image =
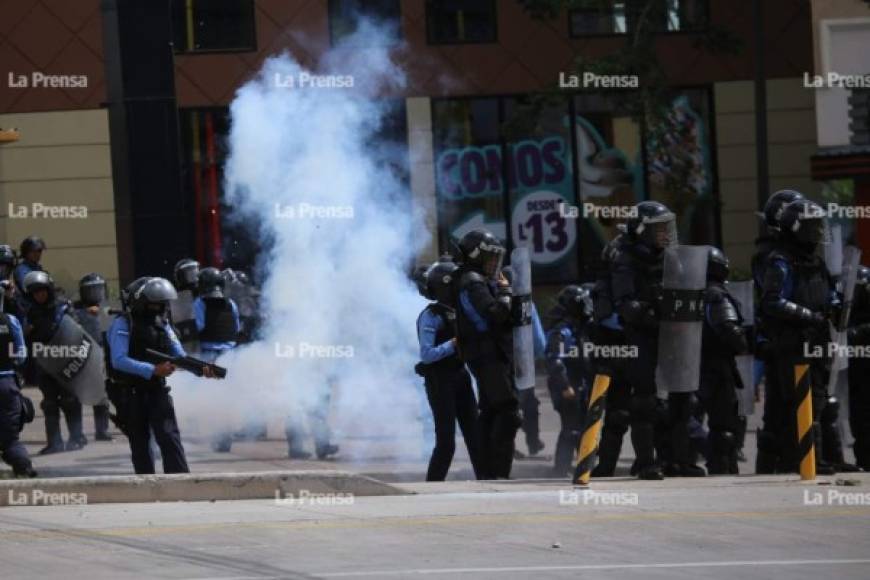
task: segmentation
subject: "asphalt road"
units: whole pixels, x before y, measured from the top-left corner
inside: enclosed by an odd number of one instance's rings
[[[6,508],[0,511],[0,558],[3,579],[63,578],[69,580],[181,579],[348,578],[622,578],[870,578],[870,475],[855,476],[857,486],[806,485],[786,477],[750,477],[644,482],[633,480],[598,480],[589,496],[556,482],[535,482],[410,484],[419,495],[370,498],[330,498],[202,503],[80,505]]]

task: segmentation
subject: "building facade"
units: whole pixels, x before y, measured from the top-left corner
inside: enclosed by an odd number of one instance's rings
[[[645,199],[661,199],[678,210],[683,241],[723,245],[738,272],[747,272],[757,225],[756,117],[753,1],[673,0],[661,21],[655,53],[666,75],[671,109],[664,127],[655,128],[621,109],[613,87],[571,85],[578,57],[591,61],[615,53],[633,30],[635,16],[623,2],[613,1],[607,9],[532,18],[517,1],[331,0],[171,0],[165,11],[174,49],[171,80],[177,114],[179,194],[156,208],[147,201],[156,192],[118,185],[124,151],[110,125],[112,56],[122,50],[107,21],[106,5],[124,6],[124,0],[21,0],[5,4],[0,29],[0,72],[9,77],[0,86],[0,128],[19,128],[19,140],[0,145],[0,235],[12,245],[31,232],[43,235],[50,247],[43,260],[61,284],[68,285],[88,271],[99,271],[116,283],[145,272],[166,275],[176,259],[192,254],[207,264],[247,267],[255,245],[225,219],[221,171],[229,105],[236,90],[258,70],[266,57],[284,51],[308,67],[355,29],[360,11],[396,25],[396,55],[409,75],[403,91],[388,95],[393,113],[383,136],[407,149],[407,188],[414,204],[423,209],[434,239],[421,261],[450,248],[450,237],[482,224],[515,243],[529,243],[539,282],[555,285],[590,277],[602,244],[614,234],[617,220],[607,210]],[[769,0],[762,3],[767,99],[769,189],[794,188],[821,196],[825,183],[812,179],[810,161],[818,147],[817,92],[805,87],[804,76],[814,74],[813,13],[801,0]],[[15,215],[12,209],[35,203],[87,207],[87,216],[73,219]],[[734,50],[715,53],[697,48],[712,29],[727,29],[739,41]],[[131,211],[185,225],[152,232],[129,218]],[[160,261],[151,260],[148,235],[160,236]]]

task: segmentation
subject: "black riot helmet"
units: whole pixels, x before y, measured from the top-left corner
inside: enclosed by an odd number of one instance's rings
[[[626,227],[627,232],[634,238],[650,248],[656,250],[663,250],[667,247],[677,243],[676,226],[676,217],[664,204],[653,201],[639,202],[635,207],[636,215],[627,222]]]
[[[178,294],[172,284],[164,278],[154,277],[144,277],[136,280],[125,289],[125,303],[133,313],[143,313],[147,311],[162,313],[168,308],[169,302],[178,298]]]
[[[505,252],[503,245],[493,234],[485,230],[473,230],[464,235],[459,242],[459,246],[463,263],[472,269],[477,271],[490,278],[495,278],[500,271]]]
[[[213,267],[209,267],[202,269],[199,273],[199,280],[198,291],[200,297],[207,298],[219,298],[223,297],[223,290],[226,280],[218,269]]]
[[[859,265],[856,275],[856,284],[866,284],[870,283],[870,270],[867,266]]]
[[[0,280],[4,280],[7,279],[13,270],[15,265],[16,257],[12,248],[8,245],[0,245]]]
[[[562,289],[557,296],[557,303],[561,306],[565,313],[574,318],[583,321],[591,318],[593,311],[593,303],[591,295],[588,289],[578,285],[569,285]]]
[[[424,265],[418,265],[411,274],[411,279],[415,284],[421,296],[432,301],[433,299],[428,293],[426,274],[430,266]]]
[[[189,258],[185,258],[177,262],[174,268],[174,277],[176,285],[179,290],[191,290],[195,288],[198,283],[200,264],[195,260]]]
[[[779,231],[780,225],[780,221],[784,208],[790,203],[797,200],[804,199],[803,195],[799,192],[794,190],[779,190],[771,195],[765,204],[763,211],[764,222],[767,227],[775,231]]]
[[[55,301],[55,286],[53,280],[47,272],[39,270],[35,270],[28,273],[23,280],[23,288],[26,295],[32,302],[34,299],[34,294],[40,290],[47,290],[48,294],[46,305]]]
[[[724,282],[727,280],[730,273],[730,263],[728,258],[723,251],[715,247],[711,247],[708,254],[707,269],[707,281]]]
[[[28,254],[34,251],[43,251],[46,249],[46,245],[40,237],[36,236],[29,236],[22,241],[20,245],[20,256],[25,259],[28,259]]]
[[[81,302],[86,306],[95,306],[100,304],[107,299],[107,285],[105,280],[99,273],[89,273],[82,278],[79,283],[79,294]]]
[[[785,238],[793,241],[807,250],[812,250],[820,244],[825,242],[826,234],[825,212],[821,206],[807,199],[798,199],[786,205],[782,212],[780,220],[780,231]]]
[[[459,266],[452,261],[443,257],[442,259],[432,264],[425,272],[426,296],[430,299],[451,307],[455,306],[455,299],[456,293],[455,289],[456,273]]]

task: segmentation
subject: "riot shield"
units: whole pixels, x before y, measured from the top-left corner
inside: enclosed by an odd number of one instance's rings
[[[853,246],[848,246],[842,252],[843,262],[840,268],[841,272],[840,279],[838,283],[839,289],[842,294],[842,307],[838,320],[832,321],[834,327],[831,335],[837,347],[834,351],[831,362],[831,370],[828,382],[828,395],[835,395],[837,383],[840,374],[848,368],[848,357],[844,355],[847,345],[847,326],[853,300],[858,270],[860,265],[861,251]]]
[[[47,343],[33,343],[30,348],[32,357],[38,366],[76,396],[83,405],[98,405],[106,399],[104,365],[103,361],[104,353],[96,338],[91,337],[70,315],[64,315],[59,322],[57,330]]]
[[[531,262],[528,248],[522,247],[513,250],[511,254],[511,265],[514,273],[513,284],[513,299],[512,303],[514,324],[513,335],[514,361],[513,365],[516,388],[520,390],[533,388],[535,383],[534,336],[532,321],[532,297]]]
[[[838,278],[842,275],[844,262],[844,252],[842,236],[842,229],[839,224],[829,225],[826,221],[826,229],[825,236],[829,241],[823,246],[824,250],[824,259],[829,272],[833,277]]]
[[[238,280],[233,280],[226,283],[224,290],[224,296],[231,299],[236,303],[240,317],[247,318],[253,318],[257,313],[257,298],[255,288]]]
[[[195,341],[197,337],[197,331],[193,308],[194,297],[190,290],[178,291],[178,298],[170,302],[170,308],[173,325],[178,330],[179,336],[179,340],[183,343],[189,343]]]
[[[698,391],[700,379],[701,345],[704,311],[704,291],[706,287],[706,274],[709,246],[676,245],[665,249],[664,257],[656,380],[658,395],[665,399],[668,393],[685,393]]]
[[[747,417],[752,415],[754,411],[755,399],[754,370],[754,355],[750,353],[736,356],[736,362],[743,388],[737,392],[738,404],[738,415]],[[748,339],[754,336],[752,330],[754,326],[754,283],[751,279],[746,281],[734,282],[729,282],[727,286],[729,292],[738,304],[743,321],[744,330]]]

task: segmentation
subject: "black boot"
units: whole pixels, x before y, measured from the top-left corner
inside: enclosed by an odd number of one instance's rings
[[[39,451],[39,455],[45,455],[57,453],[65,451],[64,443],[61,435],[59,409],[55,407],[47,409],[43,404],[43,410],[45,417],[45,425],[47,444],[44,448]]]
[[[93,407],[95,431],[95,439],[98,441],[112,441],[113,437],[108,433],[109,423],[109,409],[108,405],[98,405]]]

